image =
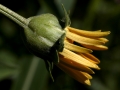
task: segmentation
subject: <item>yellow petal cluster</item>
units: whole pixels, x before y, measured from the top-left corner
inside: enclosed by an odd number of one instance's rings
[[[64,42],[64,48],[62,52],[59,52],[60,62],[61,63],[56,64],[58,67],[78,81],[84,84],[91,85],[90,80],[93,77],[89,74],[94,74],[94,71],[91,69],[95,69],[99,70],[100,69],[98,65],[96,65],[100,63],[99,59],[95,57],[95,56],[91,54],[92,52],[92,50],[104,50],[108,49],[104,44],[109,41],[103,36],[108,36],[106,35],[110,34],[110,31],[101,32],[101,30],[95,31],[89,31],[81,30],[70,27],[67,27],[65,28],[66,32],[66,36]]]

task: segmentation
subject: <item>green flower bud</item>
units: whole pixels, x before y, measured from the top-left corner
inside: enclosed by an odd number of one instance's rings
[[[25,29],[23,33],[23,39],[25,43],[25,44],[30,51],[37,56],[45,60],[46,58],[47,60],[51,58],[52,60],[54,56],[55,57],[57,57],[53,55],[56,55],[52,53],[57,53],[56,50],[58,51],[62,51],[63,47],[64,43],[63,45],[63,40],[65,33],[65,32],[60,25],[58,20],[54,15],[50,14],[42,14],[42,15],[31,17],[27,19],[28,23],[28,27],[23,28]]]

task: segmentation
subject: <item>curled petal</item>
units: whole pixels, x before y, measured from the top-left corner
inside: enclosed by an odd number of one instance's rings
[[[95,64],[99,64],[100,62],[100,60],[96,58],[96,57],[91,54],[87,53],[83,54],[80,54],[80,55],[89,61],[95,63]]]
[[[102,41],[104,43],[108,42],[109,40],[105,38],[98,38],[98,40]]]
[[[92,76],[89,74],[85,72],[80,72],[83,73],[88,79],[92,79]]]
[[[73,69],[66,66],[61,63],[57,65],[59,68],[68,74],[76,80],[84,84],[91,85],[91,84],[88,77],[85,76],[87,75],[83,75],[85,74],[81,72]]]
[[[83,46],[90,49],[95,50],[107,50],[109,48],[107,46],[101,45],[88,45],[82,44],[82,46]]]
[[[99,64],[100,62],[100,60],[93,55],[89,53],[85,53],[80,56],[83,56],[85,59],[86,57],[88,61],[89,60],[96,64]]]
[[[65,58],[68,58],[73,61],[79,63],[83,65],[91,68],[100,69],[97,65],[87,60],[81,56],[74,53],[64,48],[63,50],[64,51],[59,53],[63,56],[65,56]]]
[[[65,46],[64,47],[68,49],[77,53],[91,53],[92,51],[92,50],[78,46],[70,43],[66,41],[64,42]]]
[[[90,68],[79,63],[73,61],[67,58],[60,56],[60,63],[61,63],[67,66],[76,70],[86,72],[90,74],[94,74],[94,71],[90,69]]]
[[[99,31],[88,31],[76,29],[71,27],[67,27],[69,30],[70,31],[83,36],[94,38],[98,38],[106,36],[111,33],[110,32],[110,31],[101,32]]]
[[[76,34],[74,33],[72,33],[68,31],[66,35],[66,37],[81,44],[92,45],[98,45],[105,44],[101,41],[96,39],[84,37]]]

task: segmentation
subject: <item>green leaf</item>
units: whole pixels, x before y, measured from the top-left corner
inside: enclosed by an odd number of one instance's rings
[[[18,67],[16,61],[17,63],[17,59],[16,56],[9,51],[5,50],[1,50],[0,55],[0,80],[4,79],[10,76],[12,76],[16,74],[18,70]]]
[[[17,65],[16,66],[17,61],[17,57],[11,52],[7,50],[1,50],[0,53],[0,64],[10,67],[16,67]]]
[[[0,80],[2,80],[11,76],[15,75],[17,73],[17,69],[15,68],[13,68],[3,65],[0,64]]]
[[[46,70],[44,61],[37,57],[32,58],[34,59],[28,60],[23,60],[23,66],[22,64],[21,68],[22,66],[21,71],[17,78],[14,82],[12,87],[11,90],[44,90],[45,84],[46,86],[47,76],[48,78],[47,70]]]

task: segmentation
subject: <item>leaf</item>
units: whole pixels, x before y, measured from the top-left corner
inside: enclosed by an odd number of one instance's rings
[[[1,65],[0,63],[0,80],[2,80],[11,76],[15,75],[17,73],[17,69],[5,66],[6,65]]]
[[[17,60],[17,59],[15,55],[11,52],[7,50],[1,50],[0,53],[0,64],[10,67],[16,67],[17,65],[16,66]]]
[[[14,82],[12,86],[11,90],[44,90],[45,84],[46,86],[47,76],[48,78],[47,70],[46,70],[44,61],[37,57],[32,58],[34,59],[28,60],[23,60],[23,66],[22,64],[21,68],[22,66],[21,71],[17,78]]]
[[[17,63],[17,59],[15,55],[10,52],[6,50],[1,50],[0,53],[0,80],[7,78],[7,77],[15,75],[18,71],[18,67],[16,61]]]

